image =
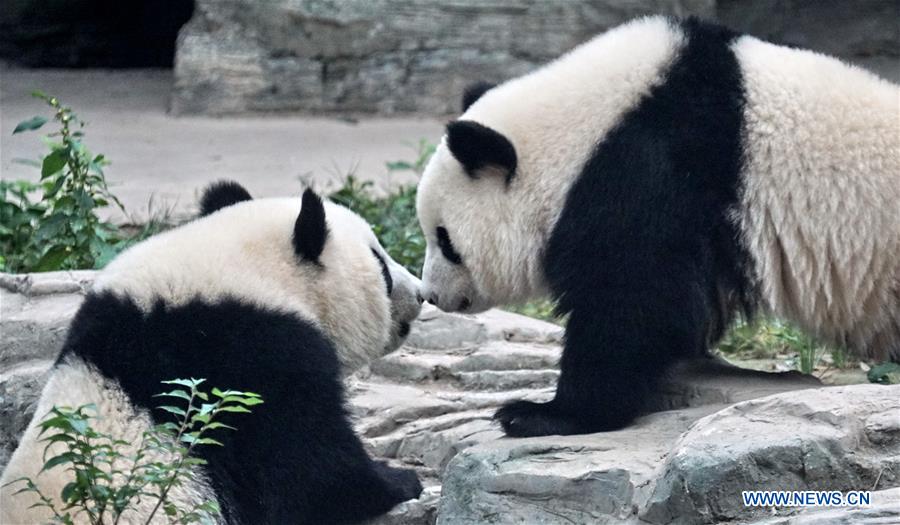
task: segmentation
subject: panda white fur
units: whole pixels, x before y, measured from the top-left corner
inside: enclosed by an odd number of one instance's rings
[[[44,444],[37,441],[38,423],[53,405],[74,406],[91,403],[98,407],[97,429],[136,444],[151,423],[166,419],[153,395],[163,390],[162,380],[180,377],[204,377],[210,387],[237,388],[260,393],[266,402],[232,422],[239,430],[216,435],[226,446],[198,448],[209,464],[197,472],[199,482],[176,490],[172,498],[186,508],[213,497],[220,505],[225,523],[348,523],[375,517],[422,490],[415,471],[396,469],[370,459],[352,429],[344,408],[342,375],[398,347],[420,309],[417,280],[388,257],[365,222],[349,210],[322,200],[309,189],[301,198],[253,199],[236,183],[220,183],[209,188],[203,196],[201,218],[136,245],[116,258],[99,276],[72,323],[67,340],[45,386],[35,415],[3,475],[2,483],[29,475],[45,493],[56,499],[67,480],[61,467],[39,474]],[[0,520],[3,524],[47,522],[46,509],[27,509],[35,501],[31,494],[11,495],[19,486],[3,487]],[[126,518],[143,523],[150,502]]]
[[[496,417],[510,436],[569,434],[613,429],[629,423],[641,410],[659,377],[676,358],[704,352],[718,339],[736,311],[764,310],[795,322],[814,334],[875,360],[900,358],[900,88],[867,72],[818,53],[773,45],[702,21],[648,17],[612,29],[534,72],[494,87],[481,85],[465,95],[463,116],[450,124],[419,185],[417,208],[428,243],[423,276],[423,295],[444,310],[472,312],[549,293],[559,301],[559,311],[570,314],[556,397],[547,404],[516,402],[501,409]]]

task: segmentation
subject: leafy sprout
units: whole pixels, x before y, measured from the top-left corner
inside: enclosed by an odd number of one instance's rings
[[[39,183],[0,180],[0,271],[22,272],[78,269],[103,267],[120,251],[132,243],[116,226],[100,219],[97,211],[113,206],[125,212],[121,202],[108,188],[104,171],[110,161],[102,154],[93,154],[84,144],[85,124],[72,109],[55,97],[35,91],[34,96],[47,104],[53,113],[51,120],[38,115],[15,126],[13,134],[39,130],[52,120],[59,128],[42,138],[49,151],[38,161],[19,161],[41,170]]]
[[[54,406],[40,423],[40,436],[45,444],[42,472],[65,467],[70,480],[61,491],[58,502],[42,492],[35,480],[25,477],[14,480],[8,485],[19,483],[25,485],[14,494],[31,493],[38,498],[32,507],[45,507],[51,512],[53,523],[71,524],[84,518],[92,525],[118,524],[122,521],[148,523],[161,511],[174,523],[214,523],[221,512],[216,502],[211,500],[200,502],[189,508],[182,508],[170,498],[171,490],[194,480],[196,468],[207,463],[194,453],[199,446],[224,446],[220,441],[210,436],[214,430],[237,430],[217,420],[223,413],[251,413],[250,407],[264,403],[256,393],[214,388],[208,393],[199,389],[204,379],[176,379],[162,383],[177,387],[156,397],[173,398],[172,404],[162,405],[156,408],[173,416],[172,420],[155,425],[144,433],[137,449],[132,452],[132,444],[121,437],[99,432],[90,423],[97,418],[96,406],[88,404],[74,408]],[[137,516],[137,505],[146,499],[154,505],[147,516]]]

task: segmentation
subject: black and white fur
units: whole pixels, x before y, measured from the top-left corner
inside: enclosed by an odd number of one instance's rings
[[[342,379],[345,374],[398,347],[419,311],[418,281],[388,257],[365,222],[349,210],[322,200],[309,189],[301,198],[251,200],[246,190],[231,182],[210,187],[201,200],[201,218],[142,242],[120,255],[100,274],[71,325],[69,335],[43,391],[37,411],[3,475],[2,483],[24,476],[32,477],[44,493],[57,499],[69,473],[58,468],[39,474],[44,443],[37,441],[38,423],[52,406],[76,406],[92,403],[98,407],[97,429],[137,445],[147,426],[167,419],[154,395],[166,389],[161,380],[203,376],[207,387],[236,388],[260,393],[266,402],[227,422],[239,428],[214,435],[226,446],[198,448],[208,465],[196,470],[196,483],[173,490],[172,498],[186,509],[209,498],[219,502],[225,523],[351,523],[374,517],[419,494],[422,488],[414,471],[393,468],[370,459],[352,428],[345,410]],[[16,486],[3,487],[0,523],[48,522],[46,508],[28,509],[35,499],[29,494],[12,495]],[[147,499],[126,519],[143,522],[151,503]]]
[[[428,242],[422,293],[443,310],[473,312],[550,293],[569,317],[557,393],[550,403],[515,402],[499,410],[497,418],[510,436],[583,433],[620,428],[640,413],[663,371],[677,358],[701,354],[720,337],[735,313],[762,310],[794,321],[813,334],[877,360],[900,357],[900,88],[865,71],[813,52],[777,46],[700,21],[649,17],[612,29],[535,72],[466,97],[464,114],[449,126],[418,188],[418,214]]]

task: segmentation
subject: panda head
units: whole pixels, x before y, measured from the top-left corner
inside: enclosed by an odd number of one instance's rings
[[[544,288],[540,263],[541,241],[547,221],[540,216],[548,207],[540,199],[539,179],[529,172],[533,168],[517,146],[515,136],[523,136],[522,124],[513,112],[501,110],[515,107],[503,100],[504,85],[494,88],[489,85],[479,84],[466,91],[463,100],[464,115],[447,125],[446,132],[424,172],[418,188],[417,213],[427,242],[422,291],[423,297],[444,310],[471,313],[482,311],[498,304],[520,301],[543,292]]]
[[[300,198],[253,199],[238,183],[226,182],[210,186],[201,198],[199,219],[153,237],[129,249],[114,260],[99,277],[95,287],[127,296],[147,311],[159,302],[168,305],[180,305],[197,298],[213,303],[232,297],[261,307],[295,313],[317,324],[335,344],[343,363],[351,371],[401,345],[420,310],[419,281],[388,256],[365,221],[346,208],[323,200],[310,189]]]

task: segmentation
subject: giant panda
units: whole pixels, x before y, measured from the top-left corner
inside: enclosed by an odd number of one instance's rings
[[[205,387],[235,388],[260,393],[265,402],[232,421],[239,430],[214,435],[226,446],[197,448],[209,465],[197,469],[194,483],[173,490],[172,499],[186,509],[211,498],[219,504],[225,524],[299,523],[322,524],[357,522],[380,515],[406,499],[416,498],[423,489],[414,471],[387,466],[368,457],[345,412],[342,376],[401,345],[419,311],[418,281],[387,255],[365,222],[347,209],[321,199],[309,189],[299,198],[252,199],[236,182],[211,185],[201,198],[201,218],[135,245],[117,257],[99,275],[72,322],[67,339],[42,392],[35,415],[5,471],[0,484],[28,475],[56,502],[69,474],[60,467],[39,474],[44,443],[38,441],[39,422],[52,406],[76,406],[92,403],[98,407],[97,429],[136,444],[150,424],[166,420],[155,394],[164,390],[163,379],[206,377]],[[0,523],[17,524],[50,521],[45,508],[28,509],[36,500],[31,494],[12,495],[19,485],[3,487]],[[146,498],[136,512],[122,518],[143,523],[151,503]]]
[[[656,16],[638,19],[608,31],[536,71],[495,86],[479,85],[466,93],[464,112],[447,129],[418,186],[417,211],[427,242],[422,294],[444,311],[475,312],[548,294],[558,301],[558,312],[569,315],[556,395],[549,403],[512,402],[495,414],[508,436],[591,433],[624,427],[645,408],[658,380],[676,359],[703,353],[719,338],[735,314],[763,311],[796,322],[810,333],[876,360],[900,358],[900,88],[872,74],[819,53],[775,45],[696,19],[678,20]]]

